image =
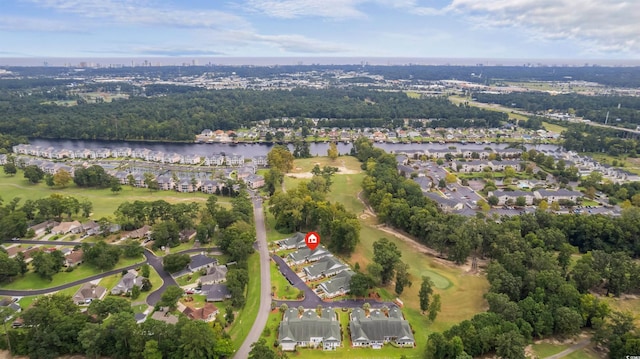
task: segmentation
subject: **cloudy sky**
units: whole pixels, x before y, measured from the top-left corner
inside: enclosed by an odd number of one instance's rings
[[[203,56],[256,57],[327,56],[485,58],[573,59],[578,58],[637,59],[640,54],[640,1],[636,0],[2,0],[0,15],[0,57],[110,57],[173,56],[196,57]]]

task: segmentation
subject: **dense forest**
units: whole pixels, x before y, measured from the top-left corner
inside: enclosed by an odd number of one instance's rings
[[[640,122],[640,98],[628,96],[591,96],[572,94],[551,95],[547,93],[521,93],[499,94],[477,93],[473,95],[478,101],[486,103],[495,103],[511,107],[519,108],[536,113],[543,113],[549,110],[553,110],[568,113],[574,113],[578,116],[596,122],[604,123],[609,112],[608,124],[619,125],[635,129]]]
[[[595,341],[609,348],[611,358],[640,353],[640,334],[627,314],[614,312],[593,293],[616,296],[626,293],[637,293],[640,287],[640,266],[631,259],[640,255],[640,208],[629,208],[618,218],[596,215],[555,215],[544,211],[512,217],[488,218],[481,216],[470,218],[440,212],[434,203],[424,197],[418,185],[398,174],[395,157],[375,148],[364,138],[355,143],[357,155],[367,173],[363,183],[364,192],[381,220],[412,235],[423,243],[440,251],[442,255],[458,263],[465,263],[469,257],[490,259],[487,271],[491,289],[486,298],[489,303],[489,312],[476,315],[473,319],[465,321],[444,332],[430,335],[425,357],[434,359],[476,357],[492,351],[502,358],[515,359],[524,358],[524,346],[533,338],[540,338],[552,335],[575,335],[583,328],[595,328]],[[578,262],[571,266],[571,255],[582,253]]]
[[[4,113],[0,121],[0,132],[12,135],[49,138],[188,141],[205,128],[229,130],[247,126],[256,121],[281,117],[390,119],[403,118],[439,118],[462,122],[473,119],[473,126],[486,127],[496,127],[507,118],[506,114],[470,107],[453,105],[444,98],[412,99],[402,93],[372,91],[363,89],[336,90],[317,90],[297,89],[289,91],[258,91],[236,90],[204,91],[150,98],[134,97],[129,100],[120,100],[109,103],[84,104],[68,107],[41,103],[52,93],[28,96],[22,96],[7,92],[0,94],[0,112]]]
[[[218,76],[229,76],[234,75],[246,78],[273,78],[305,72],[349,71],[366,72],[372,75],[380,75],[389,80],[415,80],[434,81],[452,79],[490,84],[496,80],[519,81],[567,81],[567,80],[596,82],[604,85],[622,87],[640,87],[640,72],[637,67],[609,67],[587,66],[577,67],[547,66],[531,67],[523,62],[523,66],[442,66],[409,65],[403,66],[358,65],[298,65],[264,66],[228,66],[218,65],[196,66],[137,67],[103,68],[98,69],[88,68],[79,73],[72,68],[62,67],[7,67],[8,70],[25,77],[92,76],[131,76],[141,78],[173,79],[179,76],[198,76],[204,73],[213,73]],[[345,82],[354,82],[352,78]]]
[[[564,141],[563,146],[566,150],[570,150],[580,152],[604,152],[613,156],[624,155],[631,157],[635,157],[640,151],[640,142],[632,138],[625,138],[629,135],[621,131],[605,128],[591,126],[584,124],[568,124],[569,129],[563,132]]]

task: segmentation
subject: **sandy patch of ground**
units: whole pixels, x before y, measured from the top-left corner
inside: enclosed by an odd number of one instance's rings
[[[309,179],[313,177],[313,174],[309,172],[303,173],[295,173],[291,172],[286,174],[288,177],[304,179]],[[363,171],[359,171],[348,169],[343,166],[339,166],[341,167],[337,167],[339,171],[335,173],[336,175],[355,174],[361,173]],[[300,170],[300,168],[296,168],[296,170]]]

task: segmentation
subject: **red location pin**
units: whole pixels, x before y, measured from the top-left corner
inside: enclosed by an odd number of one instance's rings
[[[319,245],[320,241],[320,237],[318,233],[314,232],[308,232],[305,237],[305,242],[307,246],[307,247],[313,250]]]

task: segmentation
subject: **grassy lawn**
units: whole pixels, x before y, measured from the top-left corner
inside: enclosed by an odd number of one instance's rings
[[[599,354],[590,347],[588,347],[581,350],[574,352],[569,355],[564,357],[564,359],[598,359],[605,358],[607,357]]]
[[[421,94],[416,92],[410,91],[406,91],[407,96],[410,98],[415,99],[419,99],[421,98]]]
[[[120,274],[116,274],[106,277],[104,277],[99,283],[99,285],[105,287],[108,292],[115,287],[122,277],[122,275]]]
[[[314,166],[317,164],[322,168],[325,166],[337,167],[345,170],[361,172],[360,162],[354,156],[340,156],[334,161],[325,155],[321,157],[315,157],[303,159],[296,159],[294,162],[294,167],[291,173],[310,173]],[[344,174],[339,172],[336,174]]]
[[[550,123],[546,122],[542,122],[542,124],[545,129],[545,130],[556,133],[561,133],[566,130],[568,129],[565,127]]]
[[[145,292],[141,292],[140,296],[135,300],[136,302],[143,301],[141,302],[146,302],[146,300],[150,293],[152,292],[161,286],[162,286],[163,282],[162,278],[160,276],[152,266],[150,266],[150,271],[149,280],[151,281],[152,287],[150,291]]]
[[[82,264],[76,268],[71,272],[66,272],[62,271],[54,275],[51,281],[42,278],[32,271],[30,271],[23,277],[16,278],[12,283],[6,284],[1,287],[3,289],[22,290],[37,289],[41,289],[53,287],[85,278],[103,272],[93,267],[86,264]],[[142,261],[143,257],[133,259],[121,258],[114,268],[122,268]]]
[[[247,291],[246,302],[243,309],[236,315],[234,323],[230,327],[229,333],[232,339],[233,347],[235,348],[239,348],[248,334],[258,313],[260,297],[260,288],[261,284],[259,275],[250,276],[250,278]],[[258,253],[253,253],[249,259],[248,264],[248,273],[260,273],[260,258]],[[267,297],[263,300],[269,300]]]
[[[601,296],[599,298],[607,302],[611,307],[611,309],[618,311],[627,311],[633,313],[635,320],[635,324],[640,327],[640,298],[630,299],[612,298]]]
[[[189,284],[193,284],[197,283],[199,279],[202,276],[199,270],[194,273],[185,275],[180,277],[176,279],[176,281],[180,286],[184,286]]]
[[[544,343],[537,344],[533,344],[532,347],[533,350],[539,358],[544,358],[561,352],[569,347],[569,345]]]
[[[0,190],[5,200],[10,200],[11,198],[18,197],[22,198],[22,202],[28,199],[35,200],[57,193],[74,196],[79,199],[87,199],[93,203],[93,213],[92,218],[99,218],[111,216],[121,203],[136,200],[147,201],[164,200],[170,203],[189,202],[193,202],[204,203],[209,196],[208,194],[200,193],[182,193],[171,191],[157,191],[153,192],[146,189],[127,186],[123,186],[121,192],[116,194],[112,193],[109,189],[94,189],[80,188],[72,183],[66,188],[51,188],[42,183],[34,185],[30,184],[23,176],[23,172],[20,169],[15,176],[0,175]],[[218,196],[218,203],[225,207],[230,207],[230,202],[228,197]]]
[[[594,159],[603,164],[614,165],[614,161],[616,161],[616,166],[633,173],[640,174],[640,159],[636,158],[631,158],[624,156],[613,156],[606,153],[596,153],[586,152],[584,153],[579,153],[582,155],[588,156]]]
[[[462,103],[467,103],[468,105],[478,107],[487,110],[505,113],[508,114],[508,119],[514,119],[520,121],[520,120],[524,121],[528,120],[528,117],[517,113],[513,113],[514,109],[494,104],[488,104],[480,102],[474,101],[467,97],[457,96],[450,96],[449,101],[456,105]]]
[[[280,300],[287,299],[297,299],[298,294],[301,293],[299,289],[291,285],[278,269],[275,262],[271,261],[270,264],[272,291],[274,286],[275,298]]]

